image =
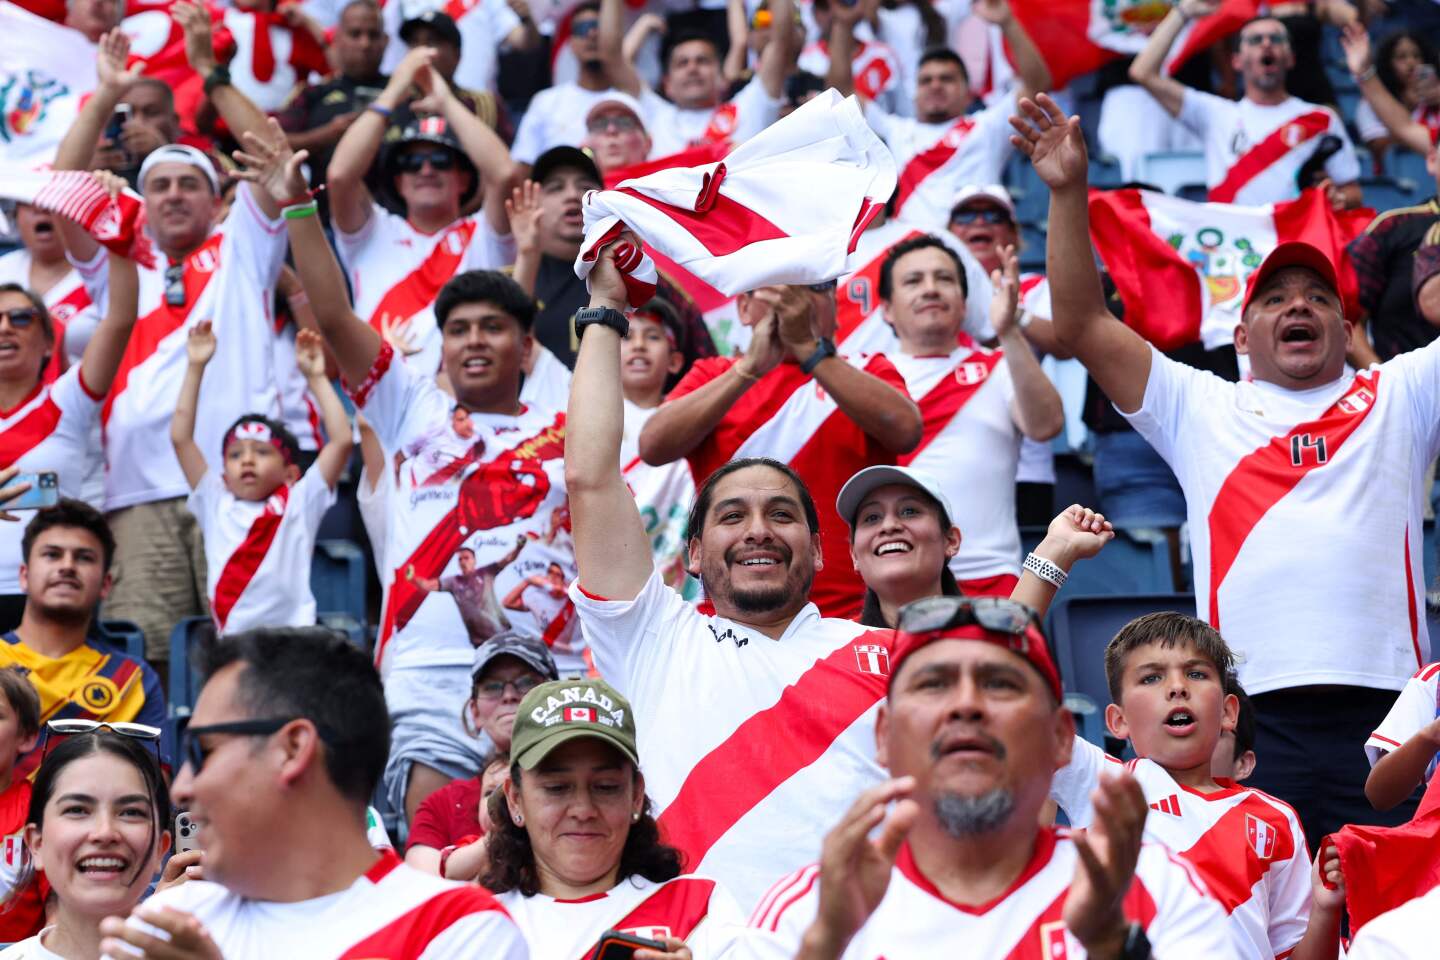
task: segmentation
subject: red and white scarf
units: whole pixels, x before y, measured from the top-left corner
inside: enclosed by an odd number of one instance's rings
[[[143,199],[128,188],[115,198],[89,173],[84,171],[38,171],[25,167],[2,165],[0,169],[0,197],[23,202],[74,221],[106,247],[149,268],[156,263],[152,245],[143,230],[145,219]]]

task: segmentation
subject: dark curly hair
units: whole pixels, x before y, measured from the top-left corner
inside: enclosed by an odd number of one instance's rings
[[[488,866],[479,879],[480,884],[494,894],[517,890],[522,896],[531,897],[540,892],[539,875],[528,831],[506,816],[499,816],[494,831],[487,839]],[[617,883],[636,875],[657,883],[675,878],[683,872],[683,856],[679,850],[662,842],[650,799],[645,797],[639,820],[631,824],[620,858]],[[511,779],[517,791],[522,789],[522,770],[518,764],[511,764]],[[639,772],[632,767],[632,773],[638,784]]]

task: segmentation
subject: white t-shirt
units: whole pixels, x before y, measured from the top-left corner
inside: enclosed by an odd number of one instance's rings
[[[1440,345],[1433,344],[1372,367],[1358,378],[1349,369],[1332,384],[1296,392],[1262,381],[1234,383],[1170,360],[1152,348],[1151,368],[1141,409],[1127,418],[1173,469],[1186,496],[1198,615],[1217,627],[1242,658],[1239,679],[1250,695],[1301,685],[1342,684],[1397,690],[1431,655],[1425,615],[1421,505],[1425,469],[1440,450]]]
[[[639,99],[645,114],[645,127],[652,140],[651,156],[663,157],[702,143],[728,140],[735,145],[743,143],[778,119],[783,98],[771,98],[760,78],[756,75],[732,99],[713,108],[690,109],[678,107],[649,88],[643,88]]]
[[[46,948],[40,940],[55,928],[50,926],[44,928],[39,934],[13,944],[0,951],[0,960],[65,960]]]
[[[311,563],[320,524],[337,495],[314,465],[283,493],[279,489],[265,503],[237,499],[227,488],[219,468],[210,469],[189,497],[187,505],[196,517],[204,539],[207,570],[207,591],[211,607],[223,633],[236,633],[255,628],[315,625],[316,603],[310,587]]]
[[[192,881],[156,894],[146,902],[189,913],[204,925],[226,960],[272,960],[278,956],[319,960],[402,956],[422,960],[468,960],[480,956],[492,960],[527,960],[532,955],[518,927],[491,895],[478,885],[454,882],[405,866],[392,851],[382,853],[376,864],[344,891],[300,902],[288,903],[249,900],[213,882]]]
[[[17,466],[22,473],[56,471],[61,497],[80,497],[92,454],[91,439],[103,398],[90,391],[82,381],[80,365],[71,367],[52,384],[38,386],[34,393],[11,411],[0,410],[0,462]],[[25,523],[0,522],[0,594],[16,594],[21,592],[18,582],[18,568],[23,560],[21,545]]]
[[[461,552],[470,552],[477,567],[489,566],[509,555],[522,535],[531,539],[516,559],[496,575],[494,593],[504,599],[527,577],[550,575],[555,564],[567,584],[576,576],[563,473],[564,415],[526,407],[516,416],[469,412],[469,436],[459,436],[455,424],[456,401],[413,365],[400,363],[387,343],[365,382],[352,388],[351,396],[376,431],[385,450],[401,457],[386,530],[385,608],[375,655],[383,673],[397,666],[469,666],[475,644],[489,638],[469,636],[454,596],[442,590],[427,592],[414,580],[439,580],[461,573]],[[510,625],[521,632],[546,639],[562,671],[584,667],[571,604],[556,612],[528,590],[505,613]]]
[[[533,165],[536,159],[548,149],[558,146],[578,146],[587,138],[586,119],[589,111],[597,102],[614,97],[619,91],[613,88],[594,92],[571,82],[548,87],[538,92],[532,99],[519,124],[511,151],[515,161]]]
[[[73,269],[43,295],[43,300],[52,320],[64,330],[63,343],[66,358],[71,365],[79,363],[85,347],[100,319],[78,272]],[[0,257],[0,283],[14,283],[31,290],[30,275],[33,259],[29,251],[23,247]]]
[[[1033,856],[1010,889],[989,903],[974,908],[949,901],[917,867],[908,844],[902,846],[883,899],[840,956],[847,960],[955,957],[960,944],[966,957],[1048,960],[1082,960],[1087,953],[1067,931],[1061,917],[1078,858],[1067,831],[1039,830]],[[1237,956],[1220,910],[1188,868],[1172,858],[1162,846],[1146,842],[1141,849],[1134,880],[1121,905],[1127,919],[1143,925],[1156,957],[1171,960],[1207,960]],[[792,957],[817,912],[820,888],[817,866],[810,866],[779,882],[767,893],[749,921],[758,934],[746,943],[745,956],[770,960]]]
[[[1429,892],[1371,920],[1355,936],[1346,954],[1348,960],[1414,960],[1432,953],[1435,941],[1435,917],[1440,914],[1440,886]]]
[[[1011,92],[981,111],[938,123],[928,123],[886,112],[873,103],[866,102],[865,118],[894,154],[899,171],[897,215],[935,232],[946,232],[954,199],[961,186],[1001,183],[1003,169],[1010,152],[1008,118],[1017,111],[1017,93]]]
[[[460,57],[451,85],[481,91],[493,91],[495,87],[499,49],[514,29],[521,24],[520,18],[505,0],[400,0],[382,5],[382,23],[391,40],[382,59],[381,73],[392,74],[409,49],[399,38],[399,31],[404,22],[433,10],[448,14],[453,18],[461,38]]]
[[[974,580],[1005,574],[1018,575],[1020,546],[1015,507],[1015,490],[1021,435],[1014,421],[1015,387],[1002,353],[972,346],[961,346],[947,356],[925,358],[894,353],[890,358],[904,377],[911,397],[918,403],[925,424],[942,418],[945,424],[932,434],[928,425],[921,446],[897,459],[903,464],[923,470],[937,478],[956,514],[949,519],[961,529],[961,547],[949,566],[957,580]]]
[[[1050,793],[1076,828],[1088,827],[1094,819],[1089,797],[1102,777],[1128,767],[1141,785],[1150,809],[1145,825],[1145,837],[1182,857],[1200,876],[1212,897],[1228,915],[1244,957],[1268,960],[1291,952],[1305,933],[1311,906],[1311,864],[1299,818],[1288,804],[1257,790],[1222,781],[1223,790],[1207,794],[1177,783],[1167,770],[1147,758],[1124,764],[1077,736],[1070,763],[1055,774]]]
[[[694,875],[683,875],[661,884],[636,876],[622,882],[608,892],[579,900],[558,900],[540,893],[528,898],[513,890],[495,896],[519,927],[536,958],[571,960],[588,957],[602,934],[611,929],[649,939],[672,937],[685,941],[696,960],[714,960],[726,954],[735,938],[745,936],[745,916],[730,894],[717,881]]]
[[[532,350],[537,352],[532,371],[525,377],[521,390],[520,401],[527,405],[562,413],[567,409],[572,374],[570,369],[553,353],[536,341],[532,345]]]
[[[459,219],[431,235],[418,230],[405,219],[373,203],[370,216],[357,233],[347,233],[336,227],[335,238],[340,262],[347,272],[354,301],[354,313],[383,334],[386,324],[410,323],[406,335],[419,350],[405,358],[433,376],[440,366],[441,337],[433,310],[435,298],[446,283],[457,274],[476,269],[495,270],[511,264],[516,256],[513,236],[496,234],[482,211]]]
[[[1385,718],[1365,742],[1365,752],[1372,766],[1384,755],[1397,749],[1422,729],[1440,717],[1440,663],[1430,663],[1419,670],[1408,680]],[[1436,758],[1432,757],[1425,771],[1424,782],[1428,783],[1436,768]]]
[[[802,609],[777,641],[733,620],[702,614],[653,574],[634,601],[593,599],[575,584],[570,589],[598,671],[632,702],[648,794],[658,806],[663,835],[687,855],[687,867],[720,880],[748,910],[776,875],[814,860],[823,836],[862,790],[885,779],[875,760],[874,721],[887,687],[889,631],[875,631],[847,620],[822,618],[813,603]]]
[[[1213,190],[1224,182],[1238,162],[1255,163],[1258,171],[1237,189],[1232,203],[1255,206],[1292,199],[1298,196],[1297,174],[1327,134],[1340,137],[1343,147],[1326,162],[1325,171],[1336,184],[1350,183],[1360,178],[1361,168],[1342,121],[1331,108],[1306,102],[1294,97],[1274,106],[1260,105],[1248,99],[1233,101],[1186,87],[1178,120],[1204,141],[1207,186]],[[1329,123],[1314,135],[1307,135],[1293,120],[1314,114],[1324,114]],[[1283,128],[1281,138],[1288,147],[1272,159],[1261,156],[1267,148],[1261,142]]]
[[[223,435],[236,417],[248,413],[277,416],[280,407],[274,370],[273,292],[288,244],[282,220],[267,218],[253,200],[248,184],[240,187],[226,219],[184,263],[185,305],[170,307],[165,300],[164,257],[152,268],[139,268],[138,318],[102,413],[106,447],[106,511],[111,511],[137,504],[187,496],[190,490],[174,452],[168,429],[188,363],[186,349],[189,328],[201,321],[212,321],[218,347],[206,371],[200,394],[195,439],[207,458],[219,458]],[[108,308],[108,255],[103,246],[91,261],[76,265],[98,311]]]
[[[867,29],[857,32],[851,66],[854,91],[865,100],[877,102],[892,113],[903,113],[907,101],[913,106],[913,92],[907,94],[904,84],[903,69],[895,52],[888,44],[871,39],[862,39],[862,33],[869,37],[874,35]],[[830,63],[827,41],[818,40],[806,45],[797,58],[797,68],[823,78],[828,74]]]

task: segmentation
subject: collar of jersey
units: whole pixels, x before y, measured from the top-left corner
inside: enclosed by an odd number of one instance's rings
[[[975,906],[959,903],[945,896],[921,871],[915,862],[908,842],[903,844],[896,859],[896,866],[905,877],[925,892],[964,913],[978,916],[986,913],[1007,899],[1031,879],[1050,861],[1056,845],[1057,833],[1053,828],[1042,828],[1037,833],[1034,851],[1029,862],[1006,890],[988,902]]]

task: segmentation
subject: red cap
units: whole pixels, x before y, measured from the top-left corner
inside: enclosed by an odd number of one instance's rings
[[[1260,266],[1249,278],[1242,307],[1242,316],[1250,304],[1257,290],[1276,272],[1287,267],[1303,267],[1317,272],[1339,297],[1341,293],[1339,278],[1334,264],[1330,258],[1317,247],[1302,241],[1290,241],[1278,245],[1264,260]]]
[[[1032,625],[1023,635],[987,630],[975,624],[922,633],[897,632],[890,654],[891,678],[897,677],[905,659],[921,648],[936,641],[948,639],[975,640],[991,643],[1009,650],[1022,657],[1037,670],[1058,702],[1063,700],[1062,685],[1058,669],[1050,653],[1048,645],[1041,631]]]

